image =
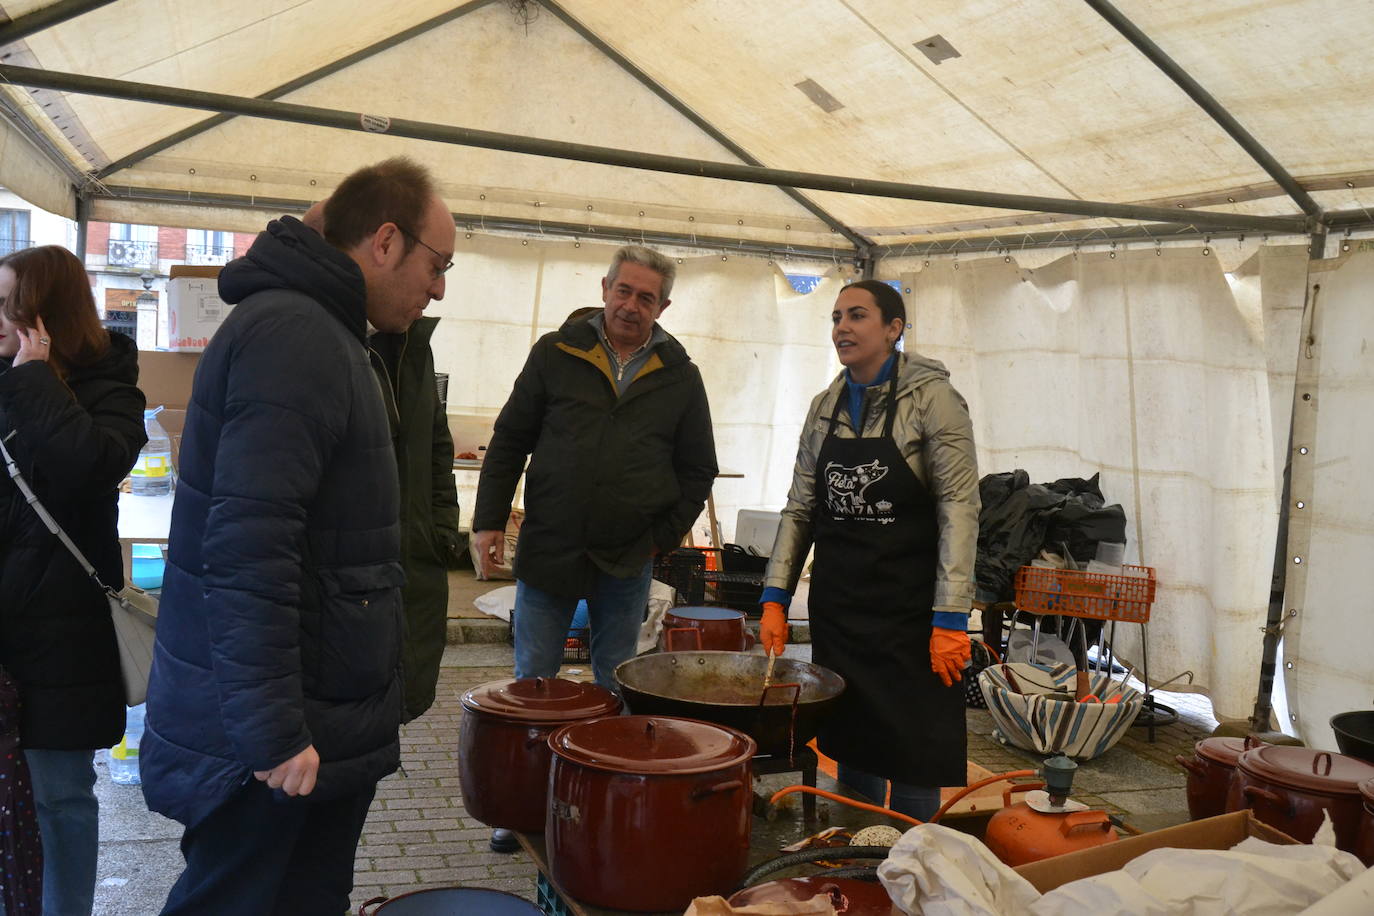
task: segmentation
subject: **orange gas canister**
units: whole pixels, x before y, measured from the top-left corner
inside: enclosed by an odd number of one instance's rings
[[[1034,784],[1013,786],[1004,791],[1005,807],[990,818],[983,841],[1000,860],[1013,867],[1066,853],[1107,844],[1119,838],[1106,812],[1089,808],[1067,798],[1076,764],[1061,755],[1046,762],[1044,772],[1048,791]],[[1012,805],[1010,796],[1013,791],[1028,791],[1026,800]]]

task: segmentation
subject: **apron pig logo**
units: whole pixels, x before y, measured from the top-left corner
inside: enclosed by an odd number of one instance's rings
[[[864,494],[867,487],[887,476],[888,468],[875,461],[852,467],[846,467],[834,462],[827,463],[825,477],[828,491],[827,506],[836,516],[849,516],[870,515],[874,513],[873,507],[867,504]]]

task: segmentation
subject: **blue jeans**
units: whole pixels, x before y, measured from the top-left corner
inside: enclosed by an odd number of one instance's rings
[[[925,822],[937,812],[941,802],[941,792],[939,787],[919,787],[891,781],[891,799],[888,808]],[[877,805],[884,805],[889,783],[886,779],[837,762],[837,782],[863,795]]]
[[[652,564],[647,562],[641,573],[631,578],[614,577],[603,572],[598,574],[592,593],[587,596],[592,664],[596,684],[619,694],[614,672],[617,665],[636,655],[638,635],[644,616],[652,574]],[[579,598],[555,595],[518,580],[515,604],[515,673],[517,678],[556,676],[563,661],[566,639]]]
[[[91,916],[97,870],[98,844],[98,804],[94,791],[96,776],[93,764],[94,751],[25,749],[24,753],[29,766],[43,850],[43,913],[47,916]]]

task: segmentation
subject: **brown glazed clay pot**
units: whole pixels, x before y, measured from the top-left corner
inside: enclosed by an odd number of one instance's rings
[[[664,614],[660,648],[664,651],[747,651],[752,645],[752,638],[745,628],[745,613],[734,609],[723,607],[677,607]]]
[[[1226,737],[1214,737],[1197,741],[1193,757],[1178,755],[1174,758],[1188,773],[1186,792],[1190,819],[1196,820],[1226,813],[1231,784],[1239,755],[1245,751],[1266,744],[1253,735],[1244,738]]]
[[[1347,756],[1309,748],[1273,745],[1250,749],[1239,756],[1227,810],[1251,809],[1259,819],[1303,843],[1310,843],[1322,821],[1324,812],[1329,812],[1335,829],[1337,848],[1353,853],[1363,807],[1359,783],[1374,777],[1374,765]]]
[[[608,909],[682,912],[696,896],[730,894],[747,869],[752,793],[750,764],[757,745],[747,735],[718,725],[669,717],[622,716],[564,726],[548,738],[553,755],[545,839],[553,882],[581,901]]]
[[[1359,789],[1362,797],[1363,807],[1355,845],[1354,852],[1366,866],[1374,867],[1374,778],[1360,782]]]
[[[727,901],[732,907],[787,902],[806,902],[821,894],[829,895],[835,911],[846,916],[902,916],[902,911],[896,906],[880,883],[820,875],[811,877],[787,878],[767,882],[744,889],[731,896]]]
[[[459,777],[465,808],[474,818],[488,825],[526,832],[543,831],[547,807],[548,778],[551,756],[546,738],[556,729],[569,723],[619,714],[621,700],[600,686],[554,678],[493,681],[469,690],[460,698],[464,711],[460,729]]]

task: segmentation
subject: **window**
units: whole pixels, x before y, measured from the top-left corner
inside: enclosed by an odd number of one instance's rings
[[[30,210],[0,209],[0,257],[28,247],[32,244],[30,237]]]
[[[110,239],[115,240],[137,241],[142,242],[157,242],[157,227],[148,225],[120,223],[110,223]]]
[[[186,255],[186,263],[198,265],[223,265],[233,257],[233,234],[228,232],[192,229],[187,231]]]
[[[157,227],[137,224],[111,223],[107,254],[107,262],[109,266],[136,269],[146,269],[156,266],[158,256],[157,249]]]

